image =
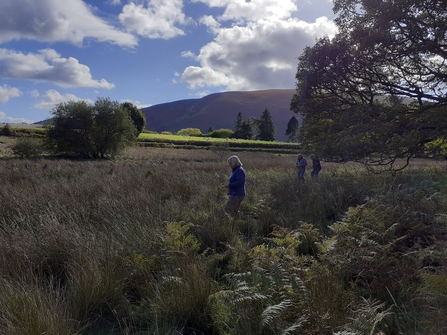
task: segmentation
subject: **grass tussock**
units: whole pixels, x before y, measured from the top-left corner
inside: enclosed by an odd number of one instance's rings
[[[232,150],[193,150],[134,147],[113,161],[74,161],[58,159],[0,159],[0,325],[0,335],[55,334],[210,334],[214,335],[333,334],[442,334],[446,329],[443,314],[447,307],[445,281],[447,274],[446,238],[447,234],[447,172],[444,165],[435,162],[419,161],[397,175],[371,174],[360,166],[323,163],[321,177],[300,182],[296,176],[294,156],[259,152],[239,152],[247,177],[247,194],[237,218],[229,219],[224,212],[226,197],[225,184],[230,173],[226,160]]]

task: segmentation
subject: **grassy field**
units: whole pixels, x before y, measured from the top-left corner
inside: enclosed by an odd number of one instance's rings
[[[271,141],[247,140],[237,139],[202,137],[160,134],[142,133],[138,139],[138,143],[143,146],[161,147],[194,148],[209,148],[216,151],[220,151],[225,148],[237,151],[260,151],[281,154],[296,154],[300,149],[300,145],[296,143],[291,143]]]
[[[226,142],[235,142],[249,144],[258,144],[258,143],[266,145],[279,144],[277,143],[297,145],[293,143],[279,142],[264,141],[256,140],[246,140],[236,139],[216,138],[206,137],[186,136],[165,134],[151,133],[141,133],[139,136],[139,140],[149,140],[172,141],[172,142],[179,141],[186,141],[184,140],[200,142],[206,141],[214,143],[215,142],[219,143]]]
[[[10,335],[119,334],[274,335],[278,334],[331,335],[375,334],[381,331],[388,335],[444,334],[446,328],[447,228],[447,172],[445,162],[415,160],[409,168],[395,175],[368,173],[361,165],[324,163],[319,180],[298,181],[295,169],[295,155],[233,150],[228,146],[219,151],[197,149],[132,147],[114,160],[92,161],[53,159],[16,159],[7,153],[9,143],[0,137],[0,207],[0,334]],[[223,209],[227,198],[225,184],[230,173],[226,158],[235,153],[240,157],[247,174],[247,196],[236,219],[228,218]]]

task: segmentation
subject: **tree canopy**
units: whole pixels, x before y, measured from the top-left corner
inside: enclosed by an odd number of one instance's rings
[[[259,119],[255,118],[252,119],[252,123],[256,124],[255,125],[254,129],[255,128],[257,132],[257,139],[267,141],[274,141],[275,139],[275,131],[276,133],[274,122],[269,110],[266,107]]]
[[[296,141],[298,133],[299,127],[299,123],[296,117],[294,116],[292,116],[287,125],[287,128],[285,133],[289,140],[293,142]]]
[[[253,135],[253,133],[251,125],[249,121],[243,119],[242,114],[243,113],[239,112],[236,119],[234,131],[234,137],[240,139],[251,139]]]
[[[386,1],[368,0],[334,0],[334,9],[338,31],[334,39],[322,38],[312,47],[307,47],[299,58],[296,76],[296,92],[291,103],[291,109],[303,117],[300,140],[322,156],[340,161],[357,161],[377,165],[385,165],[392,168],[398,158],[409,158],[425,153],[429,144],[433,154],[443,149],[433,143],[445,143],[447,126],[447,2],[443,0],[390,0]]]
[[[106,98],[98,98],[94,105],[90,105],[84,101],[70,101],[56,105],[52,112],[53,116],[53,126],[48,133],[48,142],[53,147],[56,152],[87,158],[104,158],[110,156],[114,156],[135,140],[138,135],[136,128],[127,110],[123,109],[119,103]]]
[[[121,107],[127,111],[135,126],[138,132],[139,133],[140,133],[145,129],[146,123],[146,119],[144,115],[140,109],[136,106],[129,102],[125,102],[121,104]]]

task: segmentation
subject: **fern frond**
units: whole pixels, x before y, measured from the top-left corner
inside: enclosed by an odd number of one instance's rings
[[[243,303],[248,301],[249,302],[262,301],[267,300],[270,298],[260,293],[254,293],[248,296],[241,296],[240,298],[234,299],[233,303],[238,304]]]
[[[290,335],[301,329],[305,323],[307,321],[305,317],[302,317],[295,322],[295,323],[284,330],[282,331],[280,335]]]
[[[285,300],[280,303],[275,305],[269,306],[262,312],[261,317],[261,324],[264,326],[270,327],[271,323],[281,316],[281,314],[285,312],[288,308],[294,306],[295,304],[290,300]]]

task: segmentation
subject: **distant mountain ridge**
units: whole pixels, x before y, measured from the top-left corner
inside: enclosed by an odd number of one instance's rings
[[[287,139],[285,132],[287,128],[287,124],[292,116],[296,116],[301,125],[300,117],[290,110],[290,103],[293,95],[296,91],[292,89],[283,90],[277,89],[270,90],[254,91],[240,91],[216,93],[197,99],[189,99],[160,104],[155,105],[141,109],[147,120],[147,124],[146,129],[158,132],[169,131],[174,133],[181,129],[188,128],[198,128],[205,134],[211,126],[214,130],[223,128],[228,129],[234,129],[236,118],[240,111],[244,119],[252,117],[260,117],[266,107],[271,114],[276,128],[276,139],[282,141]]]

